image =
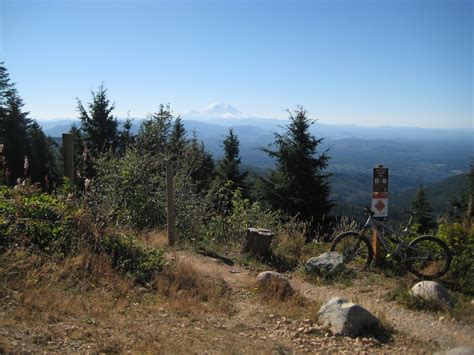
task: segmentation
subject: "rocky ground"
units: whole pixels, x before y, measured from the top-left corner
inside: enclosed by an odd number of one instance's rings
[[[293,286],[300,294],[299,298],[287,301],[266,300],[256,291],[254,279],[262,265],[253,266],[227,265],[219,260],[195,254],[189,251],[172,251],[168,253],[171,263],[185,263],[205,278],[223,280],[226,291],[216,296],[205,293],[205,297],[184,297],[180,290],[165,295],[145,289],[133,287],[118,279],[114,285],[123,291],[118,293],[111,287],[84,290],[84,293],[73,293],[52,283],[38,289],[28,286],[3,287],[0,291],[0,352],[107,352],[144,351],[162,353],[303,353],[430,353],[460,345],[473,345],[474,325],[457,321],[444,313],[412,311],[385,298],[388,288],[396,286],[397,278],[387,279],[371,271],[360,275],[355,280],[328,285],[308,280],[298,272],[288,275]],[[362,305],[381,319],[388,331],[384,336],[369,334],[355,339],[333,335],[331,331],[318,325],[316,316],[320,305],[332,296],[341,296]]]

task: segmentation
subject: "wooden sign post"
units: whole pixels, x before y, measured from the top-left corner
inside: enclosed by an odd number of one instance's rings
[[[167,187],[167,227],[168,241],[170,246],[174,245],[175,241],[175,233],[174,226],[175,228],[174,215],[174,197],[173,174],[173,167],[171,163],[168,163],[166,171]]]
[[[388,216],[388,193],[389,169],[382,166],[384,165],[377,165],[373,170],[373,183],[372,206],[372,212],[374,212],[374,218],[378,219],[382,219]],[[376,232],[373,230],[372,241],[372,245],[374,253],[375,261],[376,263],[380,262],[381,256],[381,247],[379,238]]]
[[[74,170],[75,170],[74,163],[74,155],[73,138],[73,134],[69,133],[62,133],[63,152],[64,172],[64,176],[70,179],[71,185],[74,186],[75,175]]]

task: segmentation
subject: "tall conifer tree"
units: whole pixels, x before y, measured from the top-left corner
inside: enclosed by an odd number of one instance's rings
[[[88,110],[83,106],[82,102],[78,99],[77,100],[81,123],[81,131],[91,153],[98,154],[106,152],[110,150],[115,150],[119,142],[118,125],[117,119],[112,115],[115,105],[111,104],[107,96],[107,90],[102,83],[96,92],[92,91],[92,101],[88,105]]]
[[[432,231],[436,228],[436,223],[433,216],[433,210],[430,204],[427,199],[422,185],[420,185],[416,192],[415,199],[412,205],[417,214],[415,219],[419,226],[417,232],[420,233],[426,233]]]
[[[230,180],[235,188],[245,189],[245,180],[248,174],[247,172],[241,173],[240,170],[241,159],[239,155],[240,151],[240,144],[237,136],[234,134],[233,129],[229,129],[229,133],[223,142],[224,154],[221,160],[218,162],[217,171],[218,176],[225,182]]]
[[[293,112],[289,111],[289,122],[284,133],[275,133],[275,150],[268,148],[262,149],[272,157],[276,159],[276,169],[271,172],[268,179],[263,179],[263,197],[267,199],[274,208],[282,210],[291,215],[298,215],[302,220],[321,222],[324,215],[328,215],[333,204],[329,199],[330,188],[328,180],[329,174],[325,172],[327,167],[329,158],[326,151],[318,154],[318,149],[324,139],[317,139],[310,134],[309,129],[314,122],[307,117],[307,111],[300,106]]]

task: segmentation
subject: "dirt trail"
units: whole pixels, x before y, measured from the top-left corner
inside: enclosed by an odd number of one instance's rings
[[[388,301],[384,298],[389,289],[371,282],[369,273],[359,277],[353,285],[349,286],[338,285],[324,286],[312,284],[293,274],[288,275],[294,288],[300,291],[305,297],[323,302],[335,296],[343,297],[360,304],[376,315],[383,318],[399,333],[426,344],[431,348],[445,349],[463,345],[474,346],[474,325],[461,323],[452,319],[444,313],[415,311],[407,309],[395,302]],[[240,266],[228,266],[214,259],[185,252],[179,253],[178,257],[191,263],[197,269],[203,272],[222,277],[229,285],[235,289],[247,286],[255,280],[256,273]],[[393,287],[396,280],[392,280]]]
[[[59,353],[82,352],[136,352],[186,354],[255,354],[332,353],[361,354],[386,353],[395,354],[428,354],[458,345],[473,345],[474,326],[450,321],[446,315],[410,311],[393,302],[386,301],[384,295],[398,280],[379,278],[374,282],[373,273],[361,275],[349,287],[337,282],[334,286],[319,285],[306,281],[297,273],[288,274],[292,284],[306,299],[318,301],[298,303],[302,298],[295,297],[287,302],[264,302],[260,294],[255,291],[255,278],[262,266],[245,267],[240,265],[229,266],[219,260],[185,251],[169,250],[166,255],[169,260],[188,262],[200,276],[220,284],[221,277],[230,288],[215,299],[205,300],[183,296],[177,291],[169,298],[155,289],[141,289],[120,278],[110,280],[116,287],[93,287],[81,293],[70,292],[61,284],[37,283],[25,290],[6,283],[0,290],[0,354],[11,352],[44,352]],[[319,304],[334,296],[341,296],[361,304],[396,329],[390,341],[369,336],[354,339],[347,337],[334,336],[325,328],[317,324],[316,317]],[[124,291],[119,291],[118,282],[123,282]]]

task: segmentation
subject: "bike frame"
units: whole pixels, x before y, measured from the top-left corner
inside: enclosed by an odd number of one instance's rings
[[[387,224],[382,221],[377,220],[370,214],[360,234],[363,236],[368,229],[372,229],[376,232],[378,237],[382,244],[383,249],[390,254],[395,251],[390,245],[384,237],[387,230],[391,234],[395,236],[395,238],[388,237],[390,241],[398,245],[408,246],[407,244],[400,240],[399,235],[407,235],[413,220],[413,214],[410,218],[406,228],[402,231],[396,230]]]

